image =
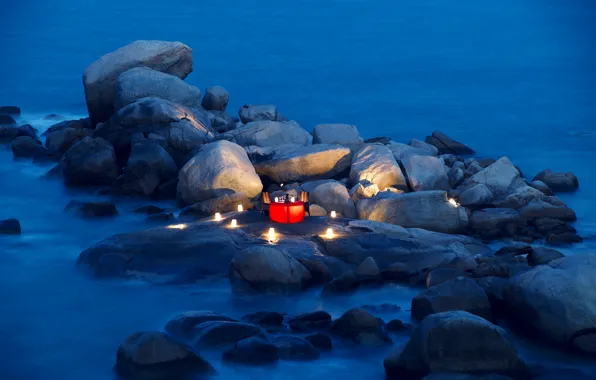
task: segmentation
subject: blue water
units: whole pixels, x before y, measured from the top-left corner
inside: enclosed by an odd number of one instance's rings
[[[201,88],[217,84],[226,87],[231,95],[230,112],[247,103],[276,103],[282,113],[310,129],[319,122],[355,123],[364,137],[384,135],[406,143],[412,137],[422,138],[437,128],[472,146],[483,156],[508,156],[530,177],[544,168],[576,172],[580,182],[579,192],[561,196],[579,214],[576,226],[586,242],[562,250],[569,254],[596,249],[596,205],[594,201],[596,149],[596,3],[592,0],[422,0],[224,1],[55,0],[11,2],[0,0],[0,105],[16,104],[24,108],[22,122],[30,122],[41,130],[50,124],[40,120],[47,112],[81,118],[86,112],[81,76],[85,68],[98,57],[136,39],[180,40],[193,48],[194,71],[186,81]],[[0,237],[0,379],[110,379],[118,343],[132,331],[161,328],[170,316],[189,309],[212,309],[235,316],[262,308],[296,312],[323,307],[336,315],[361,303],[395,302],[406,310],[414,289],[392,288],[374,294],[359,294],[342,304],[323,304],[313,293],[296,300],[240,303],[232,298],[226,282],[190,287],[158,287],[134,282],[93,280],[76,273],[73,265],[80,250],[113,233],[150,227],[141,217],[130,212],[137,204],[120,201],[121,216],[112,222],[82,222],[62,212],[69,200],[89,195],[65,191],[61,184],[38,179],[48,168],[25,162],[13,163],[11,152],[0,149],[0,218],[18,217],[25,231],[21,237]],[[381,354],[347,356],[340,351],[311,364],[282,363],[276,370],[246,372],[216,364],[224,378],[318,379],[326,377],[383,378]],[[520,343],[520,347],[533,362],[586,366],[555,351],[545,353]]]

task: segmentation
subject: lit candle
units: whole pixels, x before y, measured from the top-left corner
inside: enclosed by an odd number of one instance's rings
[[[291,202],[295,202],[295,197],[292,196],[290,199]]]
[[[336,218],[336,211],[331,211],[331,214],[330,215],[332,218]]]
[[[236,228],[237,226],[237,221],[236,219],[232,219],[230,226],[232,228]]]
[[[269,239],[273,239],[275,236],[275,232],[274,228],[269,228],[268,235]]]
[[[458,203],[452,198],[450,198],[449,201],[450,204],[455,207],[458,207]]]
[[[221,221],[222,219],[221,214],[218,212],[216,212],[215,215],[215,220],[217,221]]]
[[[241,212],[243,211],[243,207],[240,203],[238,206],[238,211]]]
[[[278,203],[279,202],[279,198],[277,197],[275,197],[274,200],[275,203]]]
[[[326,237],[329,238],[333,238],[334,234],[332,228],[328,228],[326,232]]]
[[[283,187],[284,185],[285,184],[281,183],[280,187]]]
[[[178,224],[174,225],[169,225],[165,228],[172,229],[182,229],[186,228],[186,225],[184,224]]]

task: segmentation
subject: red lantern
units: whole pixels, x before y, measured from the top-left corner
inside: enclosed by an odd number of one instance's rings
[[[271,202],[269,210],[270,219],[275,222],[286,224],[298,223],[304,221],[304,202],[299,201],[295,202],[285,203],[281,203]]]

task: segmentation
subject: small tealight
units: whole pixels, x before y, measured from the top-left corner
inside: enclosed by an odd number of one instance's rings
[[[269,228],[268,235],[269,238],[272,239],[275,237],[275,232],[274,228]]]
[[[332,218],[336,218],[336,211],[331,211],[330,215],[331,217]]]
[[[215,220],[217,221],[221,221],[222,219],[222,217],[220,213],[218,212],[216,212],[215,215]]]
[[[459,206],[457,202],[456,203],[455,199],[451,198],[450,197],[449,202],[452,206],[457,207]]]
[[[238,211],[241,212],[243,211],[243,207],[240,203],[240,205],[238,205]]]
[[[333,238],[334,234],[332,228],[328,228],[326,232],[326,237],[329,238]]]
[[[278,203],[279,202],[279,198],[277,197],[275,197],[274,200],[275,203]]]
[[[295,197],[292,196],[290,199],[291,202],[295,202]]]
[[[236,228],[237,226],[237,221],[236,219],[232,219],[230,226],[232,228]]]

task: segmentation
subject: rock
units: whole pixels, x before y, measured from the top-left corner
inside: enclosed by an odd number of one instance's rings
[[[547,340],[564,347],[573,347],[582,352],[594,355],[596,351],[596,335],[594,331],[594,315],[596,315],[596,295],[592,290],[596,284],[596,277],[593,273],[596,269],[596,254],[577,254],[552,261],[545,265],[540,265],[511,279],[508,286],[504,290],[504,301],[510,318],[527,332],[531,332]]]
[[[227,105],[229,100],[229,94],[226,89],[220,86],[211,86],[206,89],[204,97],[201,106],[207,110],[225,111]]]
[[[407,190],[407,184],[404,175],[390,150],[385,146],[378,144],[371,145],[366,145],[355,154],[352,160],[352,164],[350,174],[350,181],[355,184],[360,183],[368,184],[369,183],[376,184],[380,190],[389,187],[395,187],[400,189]]]
[[[220,133],[224,133],[234,129],[236,129],[239,120],[233,116],[228,114],[224,111],[209,111],[207,114],[211,122],[211,125],[214,130]]]
[[[154,198],[159,199],[175,199],[177,195],[178,178],[175,178],[158,186],[153,195]]]
[[[343,147],[337,145],[318,144],[310,146],[304,147],[299,147],[275,154],[271,159],[257,163],[254,166],[259,175],[266,176],[276,183],[286,183],[296,181],[306,181],[320,179],[328,179],[337,176],[345,171],[350,167],[351,155],[349,148]]]
[[[402,238],[406,238],[410,237],[410,232],[404,228],[396,225],[365,220],[350,220],[346,228],[350,230],[363,230],[369,232],[373,232],[377,233],[391,237]]]
[[[311,345],[320,351],[332,351],[332,342],[328,335],[320,333],[314,333],[316,334],[307,335],[304,339],[311,343]]]
[[[536,189],[541,191],[544,194],[549,196],[553,194],[553,192],[551,188],[543,182],[541,181],[535,180],[531,182],[528,185]]]
[[[432,145],[417,139],[413,138],[410,142],[409,145],[416,148],[427,150],[431,155],[436,156],[438,155],[438,148]]]
[[[13,154],[15,158],[32,158],[38,160],[48,159],[50,155],[47,149],[43,147],[40,143],[28,136],[21,136],[14,139],[11,143],[11,147]]]
[[[76,215],[83,217],[93,218],[96,217],[112,217],[118,215],[118,212],[115,205],[109,202],[82,202],[73,200],[66,206],[65,211],[73,212]]]
[[[411,188],[414,191],[433,190],[450,190],[449,180],[443,163],[440,159],[436,157],[416,155],[411,155],[402,159],[402,163]]]
[[[373,316],[365,310],[360,308],[355,308],[346,312],[339,318],[333,322],[330,328],[330,333],[351,341],[359,345],[372,346],[378,346],[392,343],[390,337],[383,331],[383,321]]]
[[[0,143],[9,143],[17,137],[18,137],[19,133],[19,129],[13,125],[1,125],[0,123]]]
[[[33,128],[30,124],[26,124],[19,127],[18,128],[18,133],[17,137],[22,136],[29,137],[40,144],[41,144],[41,142],[37,134],[37,129]]]
[[[553,233],[549,233],[546,238],[547,244],[556,245],[561,245],[582,242],[584,240],[580,236],[575,233],[566,232],[561,234]]]
[[[124,167],[122,176],[118,178],[116,185],[118,192],[127,195],[140,195],[149,196],[153,194],[159,185],[173,179],[178,175],[178,168],[172,158],[164,148],[150,139],[145,139],[132,144],[131,152],[126,167]]]
[[[350,188],[349,194],[354,203],[355,203],[361,199],[367,199],[371,198],[375,196],[379,193],[379,187],[375,184],[364,184],[359,183]]]
[[[528,378],[524,363],[518,356],[516,349],[505,331],[482,318],[463,311],[454,311],[430,315],[415,329],[409,342],[403,347],[396,350],[385,359],[384,364],[387,379],[419,379],[430,373],[453,372],[475,374],[496,373],[509,375],[515,378]]]
[[[318,350],[307,340],[303,338],[291,336],[276,337],[273,342],[278,348],[279,358],[285,360],[313,360],[318,359],[320,355]]]
[[[297,260],[275,248],[264,246],[255,246],[247,249],[235,255],[230,265],[230,280],[233,293],[249,293],[253,292],[269,294],[287,294],[300,292],[310,280],[310,272],[301,264]]]
[[[551,189],[555,192],[561,192],[572,191],[576,190],[579,186],[578,179],[573,173],[569,172],[565,173],[561,172],[554,172],[550,169],[546,169],[539,173],[534,177],[533,181],[540,181],[547,185]]]
[[[310,216],[327,216],[327,212],[324,208],[320,206],[315,204],[311,204],[309,207],[309,212]]]
[[[227,141],[218,141],[206,145],[179,171],[178,196],[180,200],[186,204],[191,204],[213,198],[233,193],[242,193],[251,199],[261,193],[263,186],[243,148],[235,144]]]
[[[308,146],[312,144],[312,136],[298,124],[294,121],[282,122],[267,120],[261,120],[252,122],[243,127],[222,134],[219,138],[231,141],[245,147],[251,146],[264,147],[278,147],[281,145],[291,145]]]
[[[326,284],[325,285],[322,290],[322,296],[326,297],[350,293],[356,290],[360,285],[360,279],[353,270],[349,270]]]
[[[267,104],[265,105],[245,105],[240,108],[238,112],[240,119],[243,124],[247,124],[251,122],[258,121],[266,120],[275,121],[278,119],[278,111],[276,106],[271,104]]]
[[[494,207],[519,209],[532,201],[536,199],[540,200],[545,198],[544,194],[540,191],[529,186],[521,186],[514,190],[511,194],[507,195],[505,199],[493,203]]]
[[[294,331],[313,331],[322,330],[328,328],[331,324],[331,316],[327,312],[323,311],[316,311],[314,312],[310,312],[299,314],[295,316],[288,319],[288,323],[290,327]]]
[[[541,234],[546,234],[551,232],[559,234],[568,232],[575,233],[576,231],[569,223],[559,220],[548,218],[539,219],[532,221],[537,231]]]
[[[324,208],[328,212],[335,211],[348,218],[356,218],[357,216],[356,209],[353,201],[350,197],[346,187],[340,183],[335,181],[331,181],[318,186],[310,195],[309,201]]]
[[[21,112],[21,111],[20,107],[14,106],[0,106],[0,114],[5,115],[11,115],[20,116]]]
[[[403,331],[408,329],[408,328],[402,321],[398,319],[394,319],[394,320],[389,321],[385,326],[386,331],[393,332],[398,332]]]
[[[430,144],[438,148],[439,152],[443,154],[448,153],[459,155],[468,155],[476,153],[472,149],[461,143],[438,131],[434,131],[431,136],[426,136],[425,142]]]
[[[506,255],[515,256],[529,254],[534,250],[530,245],[524,243],[518,242],[519,243],[514,243],[510,245],[505,246],[501,248],[495,252],[495,256]]]
[[[478,184],[474,186],[463,191],[458,200],[461,205],[465,207],[480,207],[490,205],[493,200],[493,196],[491,192],[488,187],[483,184]]]
[[[21,234],[21,227],[20,222],[16,219],[3,219],[5,220],[0,220],[0,235],[5,234]]]
[[[474,160],[474,161],[469,164],[466,169],[471,175],[474,175],[478,173],[484,169],[484,167]]]
[[[256,337],[248,337],[237,342],[234,347],[223,353],[223,360],[235,362],[250,365],[259,365],[271,363],[277,361],[279,357],[278,347],[262,338]]]
[[[262,311],[248,314],[242,317],[242,320],[252,324],[260,325],[266,328],[273,328],[278,329],[283,327],[284,316],[278,312],[274,312]]]
[[[457,278],[440,283],[421,292],[413,298],[412,303],[411,312],[412,318],[419,321],[424,319],[427,315],[449,311],[462,310],[482,317],[490,321],[493,317],[490,303],[483,289],[472,279],[465,277],[457,277]]]
[[[82,127],[87,124],[80,123],[77,119],[72,121],[67,121],[57,124],[49,129],[45,134],[46,136],[46,147],[55,157],[60,157],[76,143],[86,137],[90,137],[93,133],[92,129]]]
[[[500,199],[505,197],[512,192],[518,187],[525,186],[525,184],[521,178],[520,173],[507,157],[502,157],[494,163],[466,180],[464,182],[461,186],[468,188],[480,184],[485,185],[491,192],[495,199]]]
[[[266,332],[260,327],[251,324],[229,321],[206,321],[193,327],[191,334],[193,342],[193,348],[199,350],[209,348],[225,348],[234,345],[239,341],[246,338],[253,337],[266,338]]]
[[[307,260],[309,259],[299,258],[298,261],[311,273],[311,278],[307,285],[307,286],[318,285],[324,284],[333,280],[333,277],[327,265],[323,261]]]
[[[364,143],[363,139],[361,138],[356,126],[344,124],[320,124],[315,127],[313,133],[313,144],[335,144],[348,147],[353,152],[358,151]]]
[[[356,268],[355,273],[359,278],[359,282],[362,283],[377,282],[381,282],[382,278],[378,265],[372,257],[368,257]]]
[[[121,162],[125,162],[133,136],[140,134],[156,137],[163,139],[164,147],[180,167],[187,162],[201,145],[212,141],[216,133],[212,128],[206,111],[186,107],[161,98],[147,97],[138,100],[122,108],[105,123],[98,125],[94,132],[95,136],[104,138],[113,144]]]
[[[487,208],[489,209],[478,210],[473,212],[470,221],[470,226],[472,230],[481,236],[487,238],[495,238],[505,236],[510,236],[515,235],[517,231],[524,223],[520,218],[520,214],[516,210],[504,208]]]
[[[121,73],[117,78],[115,83],[114,106],[114,110],[116,111],[129,104],[133,103],[142,98],[151,97],[161,98],[186,107],[196,107],[200,105],[200,99],[201,93],[199,89],[186,83],[177,76],[159,71],[146,67],[135,67]]]
[[[186,378],[191,376],[212,374],[216,371],[209,363],[185,346],[177,342],[164,333],[158,332],[138,332],[128,337],[125,341],[121,343],[117,353],[116,372],[126,379],[139,380],[155,380],[169,378]]]
[[[233,319],[226,316],[209,311],[190,311],[176,315],[173,319],[169,321],[165,327],[165,331],[169,334],[183,341],[190,341],[193,336],[193,328],[205,322],[214,321],[222,321],[235,322]]]
[[[535,247],[532,251],[528,253],[527,259],[529,264],[533,266],[547,264],[552,261],[566,256],[562,254],[562,253],[554,249],[547,248],[541,247]]]
[[[415,147],[406,144],[398,143],[391,140],[386,146],[390,149],[396,161],[400,162],[404,159],[410,156],[416,155],[423,156],[435,156],[435,154],[429,150]]]
[[[463,170],[460,168],[453,167],[455,168],[451,168],[447,173],[447,176],[449,180],[449,184],[451,188],[456,188],[463,182],[465,178]]]
[[[233,212],[237,211],[238,205],[242,205],[244,210],[248,210],[254,207],[252,203],[244,193],[233,193],[231,194],[227,194],[211,199],[199,202],[185,208],[180,212],[180,217],[187,216],[197,216],[201,217],[212,216],[217,212],[224,213]]]
[[[358,202],[357,209],[359,218],[381,222],[395,224],[408,228],[421,228],[433,231],[448,233],[456,233],[463,232],[467,225],[467,215],[464,208],[454,206],[448,202],[447,194],[443,191],[425,191],[405,194],[396,194],[389,197],[380,199],[376,197],[371,199],[364,199]]]
[[[520,209],[520,217],[525,220],[531,220],[547,218],[565,221],[575,221],[577,218],[575,212],[571,209],[565,206],[555,206],[539,199],[535,199],[528,203],[527,205]]]
[[[117,178],[119,172],[113,147],[105,140],[101,138],[97,138],[85,137],[70,148],[64,155],[60,163],[63,175],[67,184],[76,186],[81,185],[111,185]]]
[[[147,206],[142,206],[135,209],[132,211],[135,213],[143,214],[152,215],[163,213],[166,209],[152,205],[145,205]]]
[[[455,166],[459,161],[458,162],[458,157],[452,154],[443,154],[439,156],[439,157],[447,167],[451,168]],[[462,167],[465,168],[465,165]]]
[[[426,279],[426,287],[430,288],[436,285],[461,277],[471,277],[470,274],[466,272],[459,268],[438,268],[432,270],[428,272]]]
[[[114,102],[116,87],[116,80],[120,74],[134,67],[144,67],[176,76],[183,80],[192,70],[192,50],[187,46],[179,42],[153,41],[140,40],[123,47],[102,57],[87,68],[83,76],[84,87],[88,110],[93,125],[108,120],[113,113]]]
[[[0,114],[0,125],[12,125],[16,124],[16,122],[14,118],[12,116],[4,114]]]

